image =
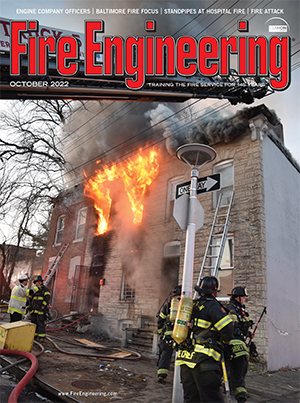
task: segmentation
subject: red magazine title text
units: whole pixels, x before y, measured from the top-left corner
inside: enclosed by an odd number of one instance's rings
[[[174,77],[178,76],[190,77],[199,74],[210,78],[216,75],[228,76],[233,67],[241,77],[269,77],[271,87],[275,90],[284,90],[290,85],[290,40],[289,36],[267,38],[263,36],[233,36],[223,37],[204,36],[199,39],[189,36],[182,36],[176,39],[171,36],[129,36],[125,38],[118,36],[97,36],[104,33],[104,21],[85,21],[85,59],[80,61],[80,40],[73,36],[63,36],[58,38],[54,36],[42,37],[38,36],[38,21],[11,21],[11,54],[10,75],[15,76],[21,75],[21,57],[26,56],[28,61],[27,74],[31,76],[47,76],[50,58],[56,57],[56,70],[62,76],[73,76],[79,73],[80,65],[84,64],[84,73],[86,77],[113,76],[124,76],[126,85],[129,89],[136,90],[140,89],[144,86],[146,77]],[[22,43],[22,36],[25,32],[29,35],[27,43]]]

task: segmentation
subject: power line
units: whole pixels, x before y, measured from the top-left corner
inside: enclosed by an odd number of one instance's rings
[[[185,27],[192,23],[195,19],[199,17],[199,15],[195,17],[190,21],[174,33],[173,32],[173,36],[180,31]],[[80,139],[74,141],[76,142],[76,143],[82,139],[84,137],[93,131],[93,129],[91,129],[82,137],[81,135]],[[84,126],[84,125],[88,123],[86,121],[84,124],[69,134],[70,135],[74,134],[78,129]],[[75,148],[79,147],[79,146],[84,143],[79,143],[81,144],[77,144],[77,146],[73,147],[69,152],[74,150]],[[74,145],[74,142],[72,142],[72,144],[64,149],[64,151],[68,150],[69,147]],[[97,133],[86,139],[89,140],[99,133]],[[211,7],[216,3],[219,1],[217,0],[208,7]],[[131,108],[129,112],[130,112],[137,106],[135,106]],[[140,102],[137,104],[140,105]],[[114,100],[114,102],[112,104],[116,102]],[[112,124],[115,123],[114,121]],[[101,113],[101,112],[102,111],[98,112]],[[223,4],[225,4],[224,2]]]
[[[83,140],[87,136],[94,131],[94,128],[92,128],[86,132],[85,135],[74,141],[68,146],[64,149],[65,153],[66,151],[70,152],[74,150],[85,142],[81,140]],[[102,129],[86,139],[85,141],[89,141],[92,138],[98,135],[102,131],[106,129],[112,125],[118,120],[122,118],[125,115],[118,117],[118,119],[104,127]],[[197,18],[200,16],[196,16],[183,27],[182,27],[173,34],[174,35],[180,31],[191,23]],[[199,35],[220,18],[224,15],[221,15],[218,17],[198,34]],[[130,112],[138,106],[136,105],[135,105],[126,113]],[[232,7],[237,4],[240,0],[238,0],[230,7]],[[77,128],[76,130],[70,133],[69,132],[69,136],[79,129]],[[85,122],[84,124],[79,127],[80,128],[89,122]],[[240,17],[237,16],[233,18],[235,20]],[[121,110],[122,110],[122,106],[118,111],[114,112],[116,113]],[[233,21],[229,22],[228,22],[225,26],[231,23]],[[251,16],[250,19],[254,18],[256,16]],[[217,2],[215,2],[209,7],[211,7]],[[271,0],[267,5],[273,1],[274,0]],[[264,2],[262,0],[262,2],[257,5],[259,5]],[[255,1],[251,4],[253,5],[256,1]],[[108,117],[106,121],[109,119]],[[101,122],[102,124],[105,122]],[[77,143],[81,141],[79,144]],[[234,89],[231,90],[234,91]],[[222,29],[224,28],[223,26]],[[217,33],[219,32],[218,30]]]
[[[143,146],[143,149],[146,149],[154,145],[166,140],[168,138],[176,137],[175,136],[178,132],[188,128],[193,125],[195,125],[194,121],[182,125],[179,129],[174,131],[168,136],[164,136],[157,140],[153,140],[151,144],[147,146]],[[139,145],[137,148],[130,150],[124,154],[118,157],[117,163],[114,159],[114,164],[117,164],[123,161],[130,155],[136,153],[141,146]],[[228,107],[228,105],[221,105],[221,106],[214,108],[214,110],[210,111],[203,115],[199,116],[198,120],[203,119],[224,109]],[[176,112],[168,117],[156,123],[150,127],[144,130],[146,131],[150,130],[166,121],[171,118],[175,116],[178,112]],[[196,100],[192,105],[188,105],[187,107],[182,109],[181,111],[185,109],[189,108],[201,100]],[[107,153],[106,151],[95,159],[101,158],[101,156]],[[76,181],[76,178],[68,182],[69,184]],[[177,123],[177,122],[169,124],[168,128]],[[85,178],[86,179],[92,177],[94,173]],[[123,144],[127,142],[128,140],[132,140],[132,138],[124,141]],[[89,161],[90,164],[94,159]],[[141,132],[135,136],[142,134]],[[196,112],[199,114],[201,111]],[[122,147],[121,150],[123,149],[125,147]],[[142,139],[145,140],[145,137]],[[112,151],[111,149],[108,151]],[[225,101],[220,101],[223,102]],[[163,130],[165,129],[160,129]],[[101,166],[104,164],[100,165]]]

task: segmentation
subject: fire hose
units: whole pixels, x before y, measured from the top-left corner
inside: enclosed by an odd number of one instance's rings
[[[86,315],[82,317],[67,325],[59,328],[53,329],[46,329],[46,332],[61,330],[66,328],[83,319],[90,315],[91,314],[86,314]],[[68,316],[70,316],[69,314]]]
[[[71,352],[64,350],[57,345],[50,337],[46,337],[46,339],[52,343],[56,348],[59,352],[69,355],[87,357],[91,358],[108,359],[127,360],[131,361],[136,360],[138,360],[142,357],[139,353],[131,351],[127,351],[119,349],[113,348],[113,350],[116,350],[120,352],[129,353],[135,357],[124,357],[108,355],[88,354]]]
[[[50,341],[57,349],[59,351],[66,354],[70,355],[88,357],[105,359],[106,358],[110,359],[129,360],[137,360],[141,358],[141,356],[138,352],[127,351],[115,348],[111,349],[112,348],[105,348],[108,350],[113,350],[126,353],[130,353],[130,354],[135,356],[133,357],[123,357],[104,355],[96,355],[77,353],[72,353],[62,349],[49,337],[45,338]],[[61,330],[66,328],[81,320],[90,315],[91,314],[88,314],[63,327],[58,328],[54,329],[46,329],[46,332]],[[68,342],[66,343],[72,344],[76,344]],[[57,336],[52,338],[57,338],[58,340]],[[76,346],[79,347],[78,343]],[[66,342],[65,340],[63,341]]]
[[[23,363],[27,361],[27,358],[23,358],[23,359],[17,361],[3,368],[1,368],[0,373],[3,373],[5,371],[9,370],[9,369],[14,367],[15,366]],[[35,356],[36,358],[40,356],[45,351],[44,346],[43,346],[39,343],[36,341],[33,342],[38,345],[41,350],[39,353],[35,354]]]
[[[22,351],[14,350],[7,350],[1,349],[0,351],[0,355],[17,355],[25,357],[30,360],[32,364],[29,370],[26,374],[16,386],[13,390],[9,397],[8,402],[9,403],[17,403],[17,401],[18,397],[23,389],[31,379],[34,375],[38,368],[38,361],[35,355],[31,354],[32,353]]]
[[[52,319],[48,321],[47,320],[47,325],[51,323],[53,323],[61,320],[65,318],[67,318],[73,315],[69,314],[66,314],[60,317],[54,318],[56,319]]]

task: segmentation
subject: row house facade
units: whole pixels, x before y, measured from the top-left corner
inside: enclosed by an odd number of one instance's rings
[[[200,177],[220,173],[222,178],[222,187],[219,191],[202,194],[197,196],[205,212],[204,226],[196,232],[193,283],[197,283],[200,270],[213,220],[218,198],[222,191],[225,203],[234,190],[234,200],[230,216],[229,229],[219,273],[220,289],[219,297],[225,304],[233,287],[239,285],[247,287],[248,297],[246,304],[252,320],[257,321],[263,309],[267,306],[267,312],[260,324],[255,336],[257,347],[269,370],[275,370],[286,366],[299,367],[300,359],[296,354],[299,344],[299,227],[300,185],[299,167],[283,145],[283,128],[266,106],[262,105],[252,109],[245,132],[229,141],[210,144],[217,153],[216,159],[200,169]],[[124,328],[130,326],[137,327],[144,318],[155,321],[155,316],[163,301],[175,285],[181,284],[185,249],[185,231],[180,228],[173,216],[176,185],[190,180],[190,168],[175,157],[165,153],[160,162],[158,175],[145,194],[142,224],[135,226],[128,226],[120,212],[112,208],[110,228],[105,234],[96,236],[97,216],[92,200],[84,195],[83,185],[79,185],[61,194],[54,204],[50,230],[43,271],[45,273],[63,245],[68,245],[51,284],[53,305],[62,315],[71,312],[95,312],[94,324],[98,331],[120,337]],[[211,274],[206,270],[203,275]]]

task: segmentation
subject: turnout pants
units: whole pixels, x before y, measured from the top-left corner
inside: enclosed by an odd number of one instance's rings
[[[245,385],[245,378],[248,368],[248,356],[246,355],[242,355],[242,356],[234,358],[230,361],[230,384],[231,388],[235,395],[237,402],[239,398],[247,398],[247,391]]]
[[[21,314],[17,312],[12,313],[14,314],[10,314],[10,323],[18,321],[21,321],[22,319],[22,314]]]
[[[167,343],[163,340],[161,340],[159,344],[159,356],[160,356],[158,364],[158,369],[157,374],[159,378],[166,378],[168,374],[171,362],[173,351],[173,349],[171,345]]]
[[[35,324],[36,324],[36,329],[35,336],[38,337],[43,338],[46,336],[45,329],[45,316],[44,314],[42,315],[34,313],[32,313],[31,316],[31,322]]]
[[[223,395],[220,388],[221,386],[221,382],[222,374],[221,370],[207,369],[203,366],[203,363],[198,363],[194,368],[190,368],[185,365],[180,365],[181,371],[181,381],[183,385],[184,395],[184,403],[224,403]]]

